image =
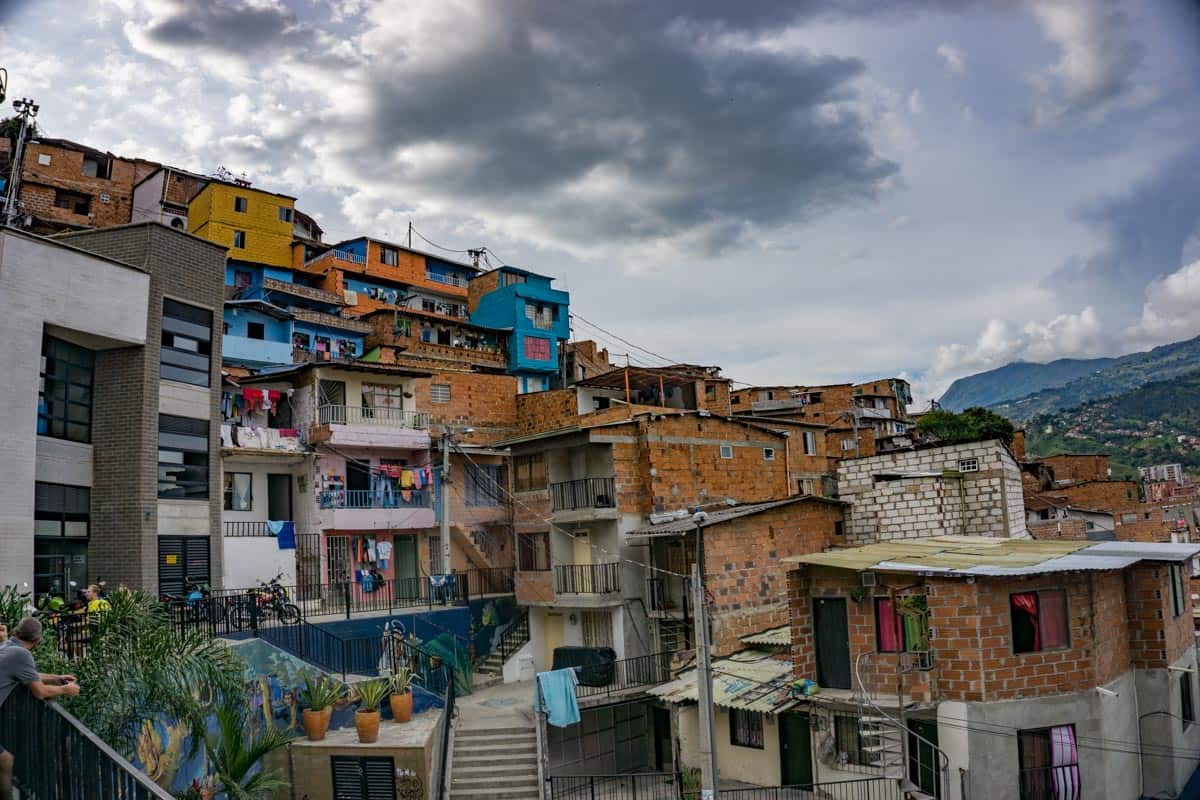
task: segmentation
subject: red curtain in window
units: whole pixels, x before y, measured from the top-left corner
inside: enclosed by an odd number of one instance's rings
[[[877,598],[875,602],[877,635],[879,652],[898,652],[901,648],[898,640],[896,616],[890,598]]]
[[[1046,591],[1039,594],[1040,611],[1039,616],[1039,631],[1042,649],[1052,649],[1066,647],[1068,643],[1067,611],[1064,591]]]
[[[1011,596],[1012,607],[1028,614],[1034,631],[1033,650],[1041,650],[1041,641],[1038,620],[1037,594],[1033,592],[1015,594]]]

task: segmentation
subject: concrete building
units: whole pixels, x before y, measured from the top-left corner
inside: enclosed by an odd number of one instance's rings
[[[850,503],[846,520],[846,544],[855,545],[887,540],[952,534],[1003,537],[1027,537],[1021,470],[1007,448],[997,440],[936,446],[841,461],[838,467],[838,497]]]
[[[40,591],[66,591],[68,579],[80,583],[100,578],[157,592],[181,590],[185,573],[212,580],[220,576],[219,554],[211,546],[220,519],[218,470],[210,468],[210,454],[217,452],[221,338],[213,323],[221,302],[222,252],[204,241],[159,224],[139,223],[45,239],[7,229],[0,236],[0,318],[11,347],[6,368],[2,465],[5,493],[2,529],[6,557],[0,561],[0,584],[28,583]]]
[[[471,322],[476,325],[507,332],[508,372],[518,378],[520,393],[544,391],[561,384],[560,346],[570,337],[569,293],[551,288],[552,278],[513,267],[505,266],[474,278],[470,282],[468,304]]]
[[[145,175],[133,186],[131,222],[152,221],[188,231],[188,205],[211,179],[207,177],[168,166],[162,166]]]
[[[955,536],[900,541],[787,558],[792,613],[791,648],[795,680],[814,679],[822,689],[790,710],[801,718],[799,746],[817,781],[882,774],[944,798],[1093,797],[1100,798],[1179,797],[1200,762],[1200,727],[1196,726],[1196,647],[1185,571],[1200,546],[1117,542],[1054,542]],[[908,728],[909,764],[900,759],[900,733]]]
[[[188,230],[198,236],[226,247],[229,260],[284,268],[291,267],[294,229],[295,198],[254,188],[247,182],[234,182],[213,178],[189,201],[187,216]]]

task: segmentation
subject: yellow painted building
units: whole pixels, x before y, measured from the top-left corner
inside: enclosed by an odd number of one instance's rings
[[[188,214],[189,231],[193,234],[228,247],[228,257],[235,260],[281,267],[291,267],[295,198],[232,183],[212,181],[189,203]]]

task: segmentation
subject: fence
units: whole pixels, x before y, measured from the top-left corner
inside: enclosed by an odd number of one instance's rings
[[[459,575],[465,575],[466,585],[470,596],[476,596],[490,594],[512,594],[515,590],[515,584],[514,567],[498,567],[467,571]]]
[[[319,504],[321,509],[385,509],[432,508],[432,492],[428,490],[382,488],[376,489],[343,490],[322,492],[319,497]]]
[[[325,425],[333,424],[338,425],[351,424],[416,429],[426,429],[430,423],[428,413],[385,407],[351,406],[339,405],[321,405],[318,410],[318,424]]]
[[[722,789],[719,793],[721,800],[817,800],[898,800],[902,798],[897,780],[883,777],[875,777],[843,781],[787,786],[761,787],[751,787],[736,789]],[[685,800],[699,800],[700,792],[685,792]]]
[[[430,794],[438,800],[445,800],[448,796],[448,775],[450,740],[450,734],[452,727],[452,719],[455,710],[456,690],[456,681],[450,676],[445,679],[445,690],[442,717],[439,723],[438,744],[435,754],[435,768],[433,773],[436,781],[436,789]],[[443,667],[443,672],[449,668]]]
[[[620,563],[611,563],[554,565],[555,594],[604,594],[620,592]]]
[[[661,652],[612,662],[612,679],[604,686],[589,686],[581,682],[576,688],[576,697],[581,698],[608,695],[637,687],[661,684],[672,679],[670,666],[675,652]],[[607,665],[597,665],[580,668],[594,674],[608,669]]]
[[[598,508],[615,508],[614,479],[608,476],[607,478],[587,478],[550,484],[552,511]]]
[[[17,687],[8,698],[0,715],[0,741],[15,757],[14,778],[21,797],[36,800],[76,800],[80,798],[120,798],[124,800],[172,800],[172,795],[155,784],[58,704],[38,701],[23,687]]]
[[[633,773],[635,774],[605,775],[552,776],[547,778],[550,800],[681,800],[683,788],[681,775],[677,773]]]
[[[268,530],[266,521],[223,521],[223,536],[227,538],[237,538],[252,537],[273,538],[277,535]]]
[[[498,648],[501,663],[506,663],[530,638],[529,615],[527,607],[518,607],[512,622],[501,636]]]

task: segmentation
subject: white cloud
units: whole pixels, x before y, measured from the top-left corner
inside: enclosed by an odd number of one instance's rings
[[[948,43],[942,43],[937,47],[936,52],[939,57],[941,57],[945,64],[947,69],[956,74],[964,74],[966,71],[965,54],[960,48]]]
[[[1128,329],[1127,334],[1131,338],[1150,346],[1176,341],[1200,334],[1200,259],[1184,266],[1172,274],[1151,283],[1146,289],[1146,297],[1140,321]]]
[[[920,89],[914,89],[910,94],[908,100],[908,107],[910,112],[915,115],[921,114],[924,109],[924,101]]]

